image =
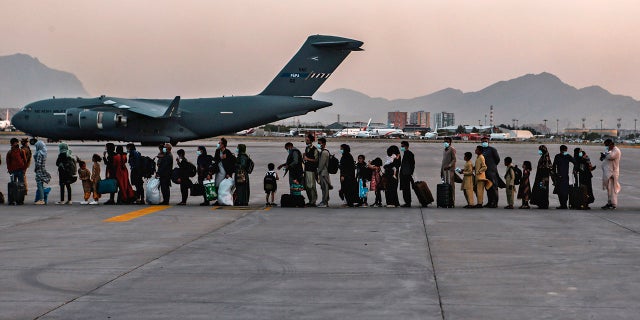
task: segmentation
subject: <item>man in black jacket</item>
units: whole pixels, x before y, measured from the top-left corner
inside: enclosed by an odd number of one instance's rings
[[[162,150],[163,157],[158,157],[158,166],[157,175],[160,180],[160,187],[163,199],[161,203],[163,205],[168,205],[170,197],[170,190],[171,176],[173,168],[173,157],[171,151],[172,147],[170,143],[165,143]]]
[[[487,203],[486,207],[493,208],[497,208],[499,198],[498,189],[498,183],[499,175],[498,177],[497,167],[500,162],[500,157],[497,150],[489,145],[489,140],[486,136],[481,139],[483,150],[483,154],[487,168],[486,173],[486,178],[492,182],[493,186],[487,190],[488,203]]]
[[[415,168],[415,162],[414,155],[409,149],[409,145],[408,141],[402,141],[400,150],[404,153],[402,157],[399,179],[400,187],[403,193],[403,197],[405,204],[401,207],[411,207],[411,186],[412,176],[414,172]]]
[[[302,181],[303,175],[303,164],[302,166],[303,158],[301,152],[297,148],[296,149],[290,141],[285,144],[285,149],[288,153],[287,159],[285,163],[278,166],[278,171],[284,167],[287,171],[289,175],[289,181],[290,187],[293,183],[293,180],[298,180],[298,182]]]

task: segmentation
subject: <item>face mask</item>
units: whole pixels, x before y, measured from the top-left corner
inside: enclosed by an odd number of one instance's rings
[[[406,150],[406,148],[405,147],[401,147],[400,150],[401,152],[405,152]]]
[[[450,144],[448,142],[444,142],[444,144],[443,144],[445,149],[448,148],[449,148]]]
[[[583,157],[583,153],[581,152],[579,152],[578,155],[579,157]]]
[[[216,149],[220,149],[220,144],[219,142],[216,146]]]
[[[563,152],[564,157],[565,156],[569,155],[569,153],[567,152]]]
[[[543,151],[542,150],[538,150],[538,155],[541,155],[539,156],[543,155]]]
[[[291,153],[291,149],[286,149],[286,151],[289,155]]]
[[[235,150],[236,153],[239,153],[239,149],[237,147]]]
[[[482,147],[486,148],[486,146],[487,148],[489,144],[487,143],[489,142],[482,142]]]
[[[318,149],[322,149],[322,148],[321,144],[317,144],[316,146]]]
[[[605,147],[605,151],[603,152],[608,153],[609,151],[609,147]]]
[[[199,151],[196,151],[196,155],[199,155],[197,156],[201,155],[201,151],[197,150]]]
[[[342,149],[340,149],[340,153],[343,154],[344,154],[344,150]]]
[[[165,153],[167,152],[167,148],[162,148],[162,152]]]

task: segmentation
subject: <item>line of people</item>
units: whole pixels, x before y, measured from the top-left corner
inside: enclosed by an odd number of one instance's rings
[[[240,143],[234,153],[227,149],[227,139],[221,138],[212,157],[204,146],[199,146],[196,151],[197,159],[195,165],[189,161],[183,149],[178,150],[175,165],[171,144],[161,145],[154,159],[140,155],[134,144],[120,145],[106,143],[103,155],[94,154],[91,160],[93,164],[90,171],[86,162],[74,156],[66,143],[60,143],[56,162],[60,188],[60,199],[56,204],[72,204],[71,185],[80,179],[85,197],[80,203],[95,205],[103,194],[109,194],[109,199],[103,204],[145,204],[144,178],[157,178],[162,199],[159,204],[169,204],[171,183],[180,184],[181,200],[177,205],[185,205],[189,195],[203,195],[202,206],[211,205],[212,200],[202,191],[205,181],[212,180],[218,190],[225,179],[231,186],[233,200],[228,205],[248,205],[250,196],[250,175],[253,170],[253,162],[246,152],[246,146]],[[570,186],[569,170],[571,163],[576,188],[585,195],[584,203],[579,204],[580,209],[587,209],[594,200],[592,182],[594,166],[584,150],[575,147],[573,156],[569,155],[567,146],[563,144],[552,162],[546,146],[542,145],[538,148],[539,159],[532,185],[529,178],[533,169],[530,161],[524,161],[520,170],[509,157],[504,158],[505,173],[504,180],[497,174],[501,156],[485,137],[475,149],[476,159],[473,163],[471,152],[465,152],[463,168],[456,168],[456,151],[450,138],[445,138],[440,173],[441,180],[450,184],[453,191],[459,181],[467,203],[466,208],[498,208],[499,188],[504,188],[507,199],[506,209],[514,209],[514,198],[521,199],[520,209],[529,209],[531,204],[543,209],[549,208],[550,183],[554,183],[553,193],[557,194],[560,202],[558,209],[568,209]],[[406,141],[387,147],[385,161],[378,157],[367,162],[363,154],[354,159],[349,144],[342,144],[339,149],[340,159],[335,158],[326,148],[327,140],[321,137],[316,144],[313,134],[305,136],[304,154],[290,142],[284,144],[288,154],[285,162],[276,168],[288,176],[290,195],[300,195],[304,190],[308,199],[304,206],[329,207],[329,194],[332,189],[331,174],[339,173],[340,188],[339,193],[346,207],[368,206],[368,192],[372,191],[375,196],[372,206],[381,208],[383,190],[386,207],[411,207],[415,158]],[[5,161],[13,182],[24,183],[24,193],[27,194],[26,172],[33,160],[35,167],[36,195],[35,204],[46,204],[48,184],[52,176],[46,171],[47,149],[44,142],[32,140],[36,150],[32,155],[28,139],[13,139]],[[608,202],[602,209],[616,209],[617,195],[620,190],[619,173],[620,151],[610,138],[605,143],[606,150],[600,155],[603,162],[603,186],[608,192]],[[267,205],[274,205],[279,177],[274,164],[270,162],[263,180]],[[400,205],[397,188],[402,191],[404,204]],[[101,178],[101,161],[105,166],[105,176]],[[320,185],[321,195],[319,200],[316,184]],[[487,194],[487,203],[483,204],[485,190]],[[198,181],[194,184],[190,179],[196,176]],[[9,204],[23,204],[11,200]],[[455,191],[451,199],[455,202]]]

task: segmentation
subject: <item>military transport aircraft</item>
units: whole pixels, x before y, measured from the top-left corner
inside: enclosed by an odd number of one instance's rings
[[[54,140],[107,140],[135,142],[151,145],[167,142],[174,144],[180,142],[226,134],[300,115],[333,105],[329,102],[314,100],[310,98],[352,50],[360,52],[363,42],[341,37],[322,35],[314,35],[309,37],[296,54],[264,90],[256,96],[236,96],[216,98],[182,99],[178,95],[172,100],[150,99],[131,99],[103,96],[95,98],[70,98],[42,100],[26,105],[12,118],[12,124],[20,130],[35,137],[44,137]]]

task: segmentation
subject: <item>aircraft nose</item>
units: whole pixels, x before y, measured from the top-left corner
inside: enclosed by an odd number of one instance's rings
[[[14,115],[11,119],[11,124],[17,129],[24,131],[23,128],[24,130],[23,126],[25,122],[25,116],[23,111],[20,111]]]

